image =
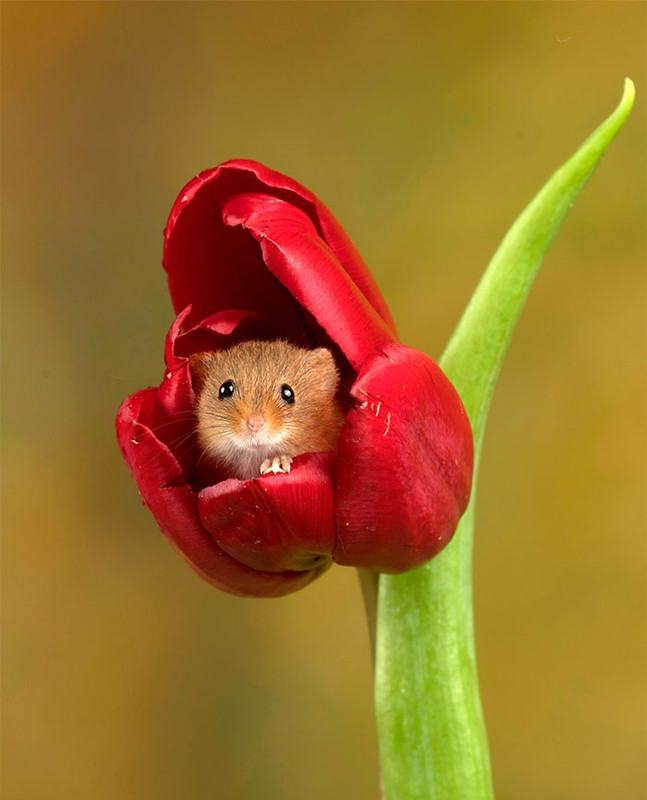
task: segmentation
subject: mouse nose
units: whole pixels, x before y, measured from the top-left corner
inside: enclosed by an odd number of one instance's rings
[[[262,414],[253,414],[248,417],[246,421],[247,428],[254,433],[258,433],[264,428],[266,423],[265,419]]]

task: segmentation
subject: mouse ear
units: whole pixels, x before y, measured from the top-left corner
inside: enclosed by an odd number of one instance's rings
[[[323,348],[318,348],[310,352],[309,362],[311,370],[317,370],[321,373],[322,379],[321,388],[332,393],[336,390],[339,379],[339,373],[333,356],[330,350]]]
[[[215,358],[215,354],[209,351],[192,354],[189,358],[189,365],[194,391],[200,393],[204,385],[206,376]]]

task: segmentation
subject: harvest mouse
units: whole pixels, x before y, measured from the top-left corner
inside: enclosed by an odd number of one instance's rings
[[[244,341],[224,351],[197,353],[190,357],[190,367],[199,396],[196,408],[198,440],[206,454],[237,478],[248,479],[271,472],[289,472],[293,457],[310,452],[334,451],[343,417],[335,398],[339,377],[332,353],[324,348],[306,350],[282,341]]]

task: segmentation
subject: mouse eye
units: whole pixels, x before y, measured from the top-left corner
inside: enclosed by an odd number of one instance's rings
[[[295,403],[295,396],[293,391],[291,387],[287,384],[283,384],[280,389],[280,395],[283,400],[287,403],[291,405]]]
[[[219,399],[222,400],[226,399],[230,397],[234,394],[235,385],[232,380],[227,380],[220,386],[219,391]]]

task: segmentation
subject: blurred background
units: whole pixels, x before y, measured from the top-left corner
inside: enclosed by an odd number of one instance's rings
[[[255,158],[298,179],[325,200],[358,245],[390,304],[404,342],[438,356],[503,233],[544,181],[617,104],[625,75],[635,79],[638,99],[633,114],[576,204],[549,253],[514,338],[494,399],[485,445],[477,507],[475,602],[479,667],[498,800],[644,798],[644,704],[645,180],[645,3],[446,3],[115,3],[4,2],[2,6],[2,77],[4,569],[3,799],[158,800],[359,800],[377,798],[377,758],[368,639],[354,570],[335,568],[308,589],[281,600],[243,600],[219,593],[195,576],[173,552],[142,505],[113,438],[113,417],[124,396],[161,380],[163,338],[173,317],[161,262],[162,229],[177,192],[195,173],[232,157]]]

